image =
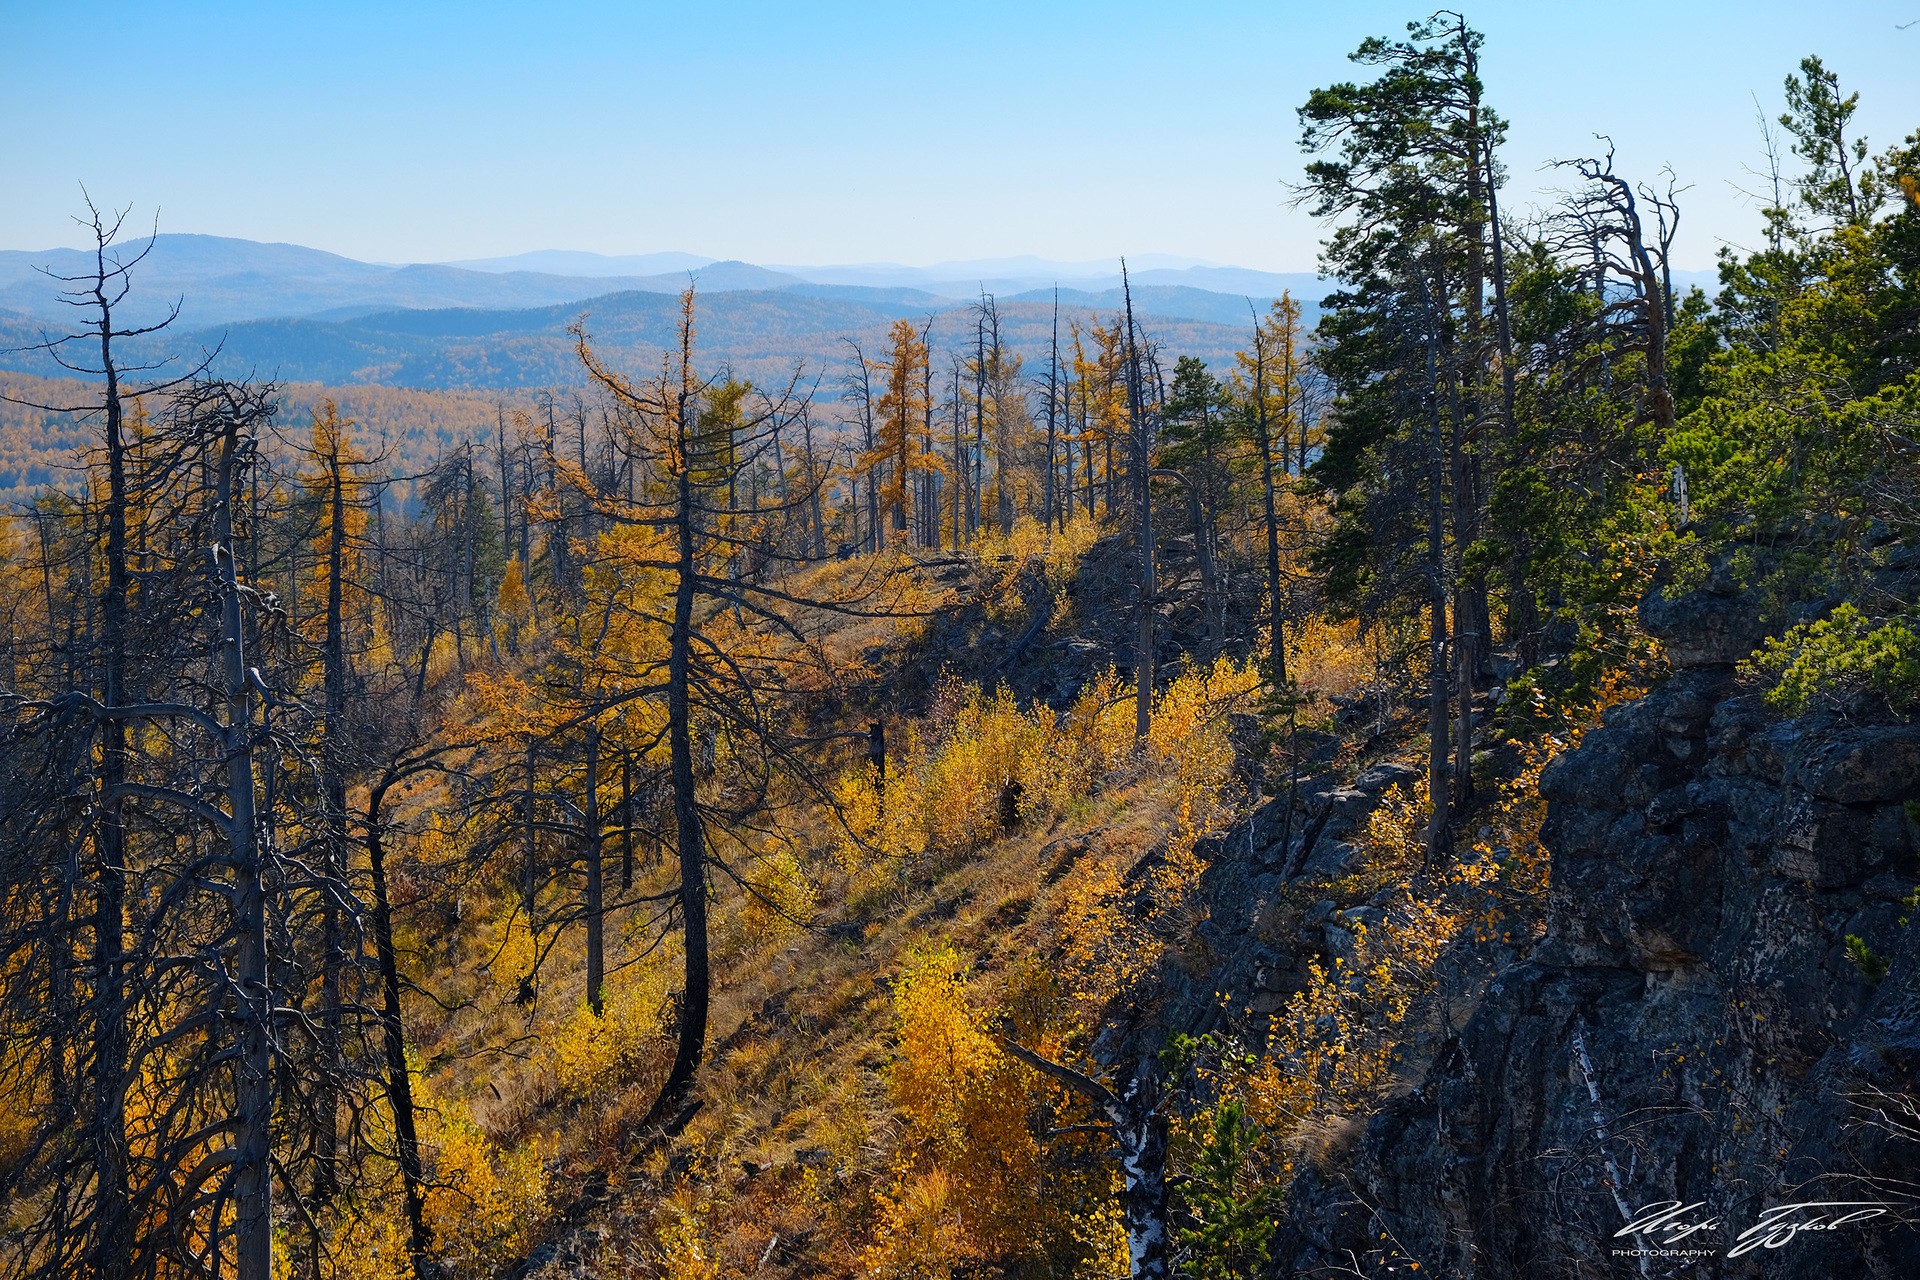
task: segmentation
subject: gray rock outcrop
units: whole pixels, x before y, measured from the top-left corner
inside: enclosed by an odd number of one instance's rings
[[[1764,1276],[1780,1280],[1920,1276],[1920,1232],[1900,1220],[1920,1218],[1920,930],[1907,928],[1920,878],[1920,725],[1851,723],[1828,714],[1782,721],[1736,683],[1733,666],[1765,633],[1751,603],[1726,590],[1649,600],[1644,618],[1667,642],[1677,674],[1643,699],[1620,706],[1542,776],[1553,865],[1547,936],[1492,981],[1463,1030],[1440,1049],[1420,1082],[1374,1117],[1357,1143],[1321,1159],[1295,1183],[1275,1251],[1274,1275],[1381,1275],[1396,1252],[1400,1274],[1446,1277]],[[1890,1209],[1834,1229],[1775,1233],[1777,1246],[1738,1251],[1743,1235],[1781,1206],[1810,1201],[1870,1202]],[[1628,1213],[1668,1200],[1687,1207],[1687,1221],[1714,1223],[1679,1241],[1656,1232],[1620,1237]],[[1804,1209],[1784,1220],[1828,1219],[1846,1210]]]

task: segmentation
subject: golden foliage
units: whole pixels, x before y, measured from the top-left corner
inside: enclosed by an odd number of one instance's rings
[[[495,1145],[470,1118],[445,1107],[439,1115],[434,1138],[425,1144],[432,1154],[430,1182],[425,1195],[424,1217],[442,1263],[455,1274],[482,1275],[517,1255],[527,1245],[527,1231],[544,1213],[547,1189],[539,1144],[530,1143],[509,1149]]]
[[[397,1189],[390,1196],[377,1193],[354,1197],[331,1207],[324,1217],[331,1229],[326,1243],[333,1262],[331,1280],[412,1280],[409,1231]],[[276,1241],[274,1280],[292,1280],[304,1270],[287,1250],[284,1237]]]
[[[509,1147],[495,1142],[473,1121],[464,1104],[437,1097],[415,1070],[416,1103],[426,1181],[422,1214],[441,1273],[464,1280],[488,1275],[529,1248],[531,1232],[546,1212],[549,1192],[539,1141]],[[399,1171],[390,1160],[367,1166],[376,1174],[369,1184],[329,1205],[321,1221],[332,1266],[331,1280],[411,1280],[408,1236]],[[387,1117],[371,1111],[368,1119],[379,1126]],[[390,1150],[391,1131],[376,1135]],[[290,1260],[280,1259],[275,1267],[291,1269]]]
[[[641,1061],[646,1049],[658,1039],[662,1030],[660,1013],[667,999],[668,974],[659,963],[645,963],[633,966],[605,982],[602,989],[603,1012],[597,1016],[584,999],[542,1044],[551,1065],[551,1074],[564,1098],[581,1098],[619,1083]]]
[[[517,639],[518,629],[532,620],[532,602],[525,583],[520,561],[517,557],[509,557],[498,591],[497,613]]]
[[[889,1096],[899,1110],[903,1130],[889,1186],[876,1194],[877,1224],[861,1263],[873,1275],[896,1277],[944,1276],[961,1260],[1079,1258],[1111,1248],[1113,1210],[1108,1171],[1061,1176],[1036,1136],[1028,1119],[1047,1092],[1037,1075],[1007,1053],[989,1029],[995,1013],[975,1004],[965,958],[949,943],[924,945],[911,953],[893,988],[897,1020],[897,1048],[887,1074]]]
[[[908,727],[905,748],[889,762],[884,787],[867,766],[843,776],[835,791],[844,827],[834,849],[856,897],[904,887],[917,867],[951,866],[977,853],[1012,825],[1045,825],[1086,796],[1099,778],[1115,770],[1131,752],[1131,718],[1113,696],[1119,685],[1111,673],[1090,684],[1066,716],[1058,716],[1040,703],[1022,709],[1005,687],[990,695],[950,678],[937,689],[934,709],[924,721]]]
[[[712,1201],[683,1184],[662,1200],[657,1213],[659,1223],[655,1233],[655,1252],[660,1275],[667,1280],[718,1280],[722,1271],[712,1239],[711,1220],[714,1207]]]
[[[1561,754],[1576,747],[1588,731],[1600,723],[1608,707],[1642,696],[1646,689],[1645,675],[1623,668],[1610,668],[1602,677],[1588,701],[1560,715],[1560,727],[1523,745],[1516,772],[1501,787],[1480,835],[1455,875],[1461,883],[1485,886],[1494,892],[1482,908],[1480,936],[1511,935],[1515,928],[1542,928],[1551,859],[1540,838],[1547,807],[1537,788],[1543,769]]]
[[[866,1273],[880,1280],[950,1280],[955,1261],[967,1258],[971,1251],[970,1240],[953,1199],[951,1183],[945,1171],[937,1166],[920,1172],[909,1168],[897,1171],[894,1184],[875,1193],[877,1217],[871,1241],[860,1258]]]
[[[1422,834],[1431,811],[1424,783],[1390,791],[1370,818],[1365,833],[1356,841],[1368,866],[1402,877],[1373,926],[1356,916],[1346,922],[1352,943],[1329,964],[1311,963],[1308,982],[1269,1023],[1267,1055],[1240,1080],[1225,1080],[1223,1093],[1243,1096],[1250,1116],[1276,1141],[1296,1145],[1338,1120],[1368,1113],[1384,1096],[1407,1034],[1401,1029],[1431,985],[1434,962],[1458,934],[1465,917],[1442,893],[1430,894],[1411,877],[1423,853]]]
[[[1027,514],[1017,517],[1011,529],[1004,534],[993,528],[983,529],[975,540],[974,551],[983,569],[994,575],[983,592],[989,617],[1009,618],[1025,611],[1031,603],[1023,598],[1020,588],[1021,577],[1036,569],[1044,586],[1055,597],[1056,609],[1079,570],[1080,563],[1102,534],[1100,522],[1082,512],[1073,512],[1064,531],[1047,528]]]
[[[748,943],[772,941],[786,937],[811,923],[818,909],[817,893],[801,862],[790,847],[770,841],[747,877],[753,888],[745,894],[739,918],[740,932]]]
[[[1187,668],[1155,699],[1144,762],[1168,812],[1165,852],[1153,860],[1142,885],[1131,884],[1128,873],[1141,862],[1141,851],[1123,843],[1091,852],[1063,879],[1058,908],[1064,978],[1072,995],[1086,1006],[1099,1006],[1133,986],[1158,964],[1169,942],[1186,939],[1203,917],[1197,889],[1204,864],[1197,851],[1198,842],[1223,830],[1234,812],[1233,755],[1227,713],[1258,690],[1258,669],[1223,658],[1210,668]],[[1068,717],[1086,723],[1090,754],[1107,762],[1132,745],[1133,717],[1130,705],[1108,700],[1095,711]],[[1111,675],[1090,685],[1083,697],[1110,698],[1118,694],[1118,681]],[[1136,891],[1151,905],[1144,915],[1129,908]]]
[[[968,999],[966,963],[950,943],[926,946],[910,956],[906,967],[892,985],[898,1021],[898,1048],[888,1076],[890,1094],[912,1128],[914,1140],[936,1157],[954,1154],[965,1146],[967,1113],[973,1104],[978,1081],[999,1071],[1005,1060],[1004,1052],[987,1030],[984,1015],[972,1007]]]
[[[1357,620],[1334,621],[1313,614],[1295,624],[1288,632],[1289,674],[1302,692],[1318,700],[1350,695],[1375,677],[1377,666],[1376,646],[1360,637]]]
[[[1227,714],[1237,704],[1253,697],[1261,681],[1254,663],[1238,664],[1222,655],[1211,668],[1187,667],[1154,701],[1148,741],[1153,757],[1171,767],[1175,788],[1175,823],[1169,838],[1168,862],[1190,862],[1196,841],[1223,828],[1232,813],[1229,790],[1234,761]]]

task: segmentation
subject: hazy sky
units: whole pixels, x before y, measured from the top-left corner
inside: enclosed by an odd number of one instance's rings
[[[1367,34],[1399,34],[1418,3],[1079,3],[907,0],[884,3],[365,3],[121,3],[114,0],[0,0],[0,247],[38,249],[71,242],[82,180],[99,199],[159,215],[161,228],[296,242],[378,261],[447,260],[557,247],[623,253],[672,249],[765,262],[929,261],[1023,253],[1076,260],[1158,252],[1276,270],[1311,269],[1320,229],[1289,205],[1285,181],[1300,175],[1295,110],[1311,88],[1355,73],[1344,57]],[[1694,189],[1685,197],[1679,266],[1709,266],[1720,239],[1751,240],[1757,218],[1735,188],[1761,160],[1755,103],[1777,116],[1783,78],[1806,52],[1818,52],[1862,98],[1859,120],[1877,149],[1920,127],[1920,24],[1920,0],[1550,3],[1472,5],[1468,16],[1485,34],[1489,100],[1511,120],[1509,205],[1539,203],[1556,180],[1540,164],[1591,150],[1595,131],[1613,135],[1623,172],[1651,177],[1667,163]]]

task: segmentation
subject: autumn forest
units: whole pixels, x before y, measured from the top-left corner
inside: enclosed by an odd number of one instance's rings
[[[1714,290],[1675,282],[1685,182],[1629,167],[1602,137],[1562,163],[1557,205],[1509,207],[1506,103],[1487,100],[1480,31],[1445,12],[1357,47],[1351,76],[1297,102],[1301,206],[1322,221],[1324,296],[1250,302],[1229,353],[1187,349],[1123,279],[1117,307],[1093,310],[995,299],[743,366],[704,353],[702,288],[685,289],[658,350],[597,340],[591,307],[565,338],[566,382],[498,391],[277,385],[183,346],[142,288],[149,229],[113,206],[84,209],[89,268],[57,272],[69,324],[34,337],[0,380],[0,456],[17,476],[0,539],[0,1276],[300,1280],[801,1277],[1610,1276],[1615,1230],[1704,1149],[1657,1135],[1669,1110],[1729,1125],[1712,1177],[1804,1184],[1793,1091],[1914,972],[1905,919],[1920,881],[1920,795],[1892,782],[1920,696],[1920,140],[1860,138],[1855,97],[1819,57],[1770,71],[1768,195],[1749,250],[1722,249]],[[1583,774],[1629,729],[1704,680],[1689,756],[1834,734],[1883,734],[1850,792],[1779,764],[1777,786],[1834,803],[1881,862],[1834,880],[1824,835],[1770,893],[1826,893],[1791,933],[1835,985],[1794,1050],[1653,1049],[1671,1094],[1609,1077],[1605,1008],[1717,963],[1708,941],[1626,923],[1650,896],[1698,903],[1724,876],[1614,894]],[[1545,990],[1576,970],[1597,985],[1541,1040],[1583,1137],[1555,1146],[1513,1093],[1454,1085],[1508,990]],[[1876,1201],[1916,1206],[1912,1042],[1890,1038],[1875,1143],[1845,1158]],[[1559,1232],[1549,1255],[1490,1208],[1419,1218],[1420,1188],[1489,1146],[1445,1147],[1448,1125],[1511,1136],[1533,1123],[1538,1147],[1487,1160],[1481,1194]],[[1654,784],[1632,830],[1698,831],[1711,767]],[[1886,1273],[1920,1256],[1913,1227],[1873,1228]],[[1713,972],[1745,1000],[1776,987]]]

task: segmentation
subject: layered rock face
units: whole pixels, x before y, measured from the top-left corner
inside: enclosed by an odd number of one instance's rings
[[[1621,706],[1543,776],[1553,874],[1547,937],[1493,980],[1472,1017],[1439,1054],[1419,1087],[1377,1115],[1353,1150],[1327,1158],[1298,1181],[1275,1250],[1275,1275],[1412,1274],[1448,1277],[1633,1276],[1903,1277],[1920,1275],[1920,1231],[1899,1221],[1920,1217],[1920,928],[1906,928],[1920,874],[1920,726],[1852,723],[1828,715],[1783,721],[1736,685],[1733,665],[1757,640],[1753,608],[1724,590],[1650,601],[1642,616],[1667,643],[1676,674],[1648,697]],[[1677,1201],[1671,1229],[1619,1235],[1632,1216]],[[1830,1231],[1783,1226],[1859,1215]],[[1866,1202],[1855,1208],[1781,1208],[1808,1202]]]

